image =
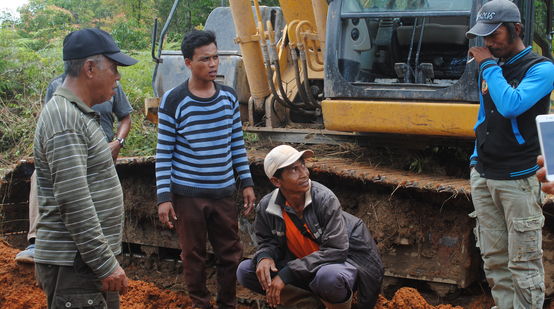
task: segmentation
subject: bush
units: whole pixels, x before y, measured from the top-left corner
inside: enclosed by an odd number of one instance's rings
[[[120,155],[127,156],[147,156],[154,155],[157,138],[157,127],[153,124],[145,120],[144,107],[144,100],[153,96],[152,86],[152,76],[154,65],[151,59],[150,52],[145,51],[129,53],[140,62],[130,67],[120,67],[121,76],[121,81],[122,87],[128,98],[134,110],[132,117],[132,127],[126,141],[127,145],[122,151]]]
[[[36,118],[41,108],[41,99],[48,83],[62,63],[60,48],[49,48],[35,50],[33,46],[35,40],[21,37],[15,30],[3,27],[0,31],[0,115],[0,154],[0,164],[11,162],[18,158],[32,155],[32,143]]]
[[[122,17],[111,27],[111,34],[121,49],[143,50],[147,49],[150,45],[150,37],[151,35],[149,30],[146,26],[142,24],[138,24],[133,21],[129,21],[124,18],[124,16],[120,16]]]
[[[51,74],[56,66],[60,66],[62,62],[60,55],[61,50],[59,48],[49,49],[42,49],[37,51],[29,46],[34,42],[29,39],[20,37],[14,30],[8,29],[0,29],[0,96],[6,100],[19,99],[30,96],[39,95],[42,93],[46,83],[51,79]]]
[[[0,29],[0,115],[0,165],[11,163],[20,158],[32,156],[32,146],[36,120],[40,112],[46,88],[50,80],[63,72],[62,52],[61,47],[43,49],[36,51],[28,47],[29,39],[20,37],[15,31],[7,29]],[[132,115],[133,124],[127,140],[127,144],[120,155],[133,156],[153,155],[155,151],[157,129],[156,126],[144,120],[144,99],[153,96],[151,85],[151,80],[154,64],[150,59],[150,51],[132,52],[126,52],[140,61],[131,67],[120,67],[122,87],[135,111]],[[62,37],[54,45],[61,46]]]

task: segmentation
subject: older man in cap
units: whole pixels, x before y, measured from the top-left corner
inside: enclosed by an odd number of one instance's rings
[[[281,304],[298,308],[316,308],[322,305],[317,298],[321,299],[326,308],[351,308],[352,293],[357,289],[359,293],[358,301],[361,308],[371,308],[375,305],[383,276],[383,266],[373,239],[363,221],[341,210],[340,202],[331,190],[321,184],[311,180],[304,159],[313,156],[312,150],[298,151],[289,145],[281,145],[270,151],[264,161],[264,170],[271,183],[277,188],[262,199],[256,209],[255,230],[257,245],[257,251],[253,259],[242,261],[237,271],[238,281],[244,286],[258,293],[265,294],[268,303],[273,306]]]
[[[476,135],[475,150],[471,158],[471,190],[475,211],[470,215],[476,218],[476,236],[484,264],[484,269],[497,307],[502,309],[515,308],[542,308],[544,300],[544,272],[542,260],[542,238],[541,229],[544,223],[541,205],[542,201],[539,182],[534,175],[539,168],[535,161],[540,151],[535,120],[536,115],[547,113],[550,105],[549,96],[554,87],[554,66],[551,61],[532,52],[531,46],[525,47],[523,40],[523,27],[517,6],[509,0],[494,0],[484,4],[478,13],[476,23],[466,34],[467,38],[484,37],[485,47],[471,47],[468,54],[474,57],[479,66],[480,107],[475,128]]]
[[[37,175],[40,217],[37,228],[35,260],[38,283],[46,293],[49,308],[119,308],[119,295],[127,291],[127,277],[115,258],[121,251],[122,232],[124,219],[122,190],[116,172],[111,153],[97,115],[90,107],[108,100],[114,95],[120,75],[116,67],[136,64],[136,60],[122,53],[110,35],[100,29],[84,29],[70,33],[64,40],[63,50],[66,78],[49,102],[44,106],[37,123],[34,144],[35,167]]]

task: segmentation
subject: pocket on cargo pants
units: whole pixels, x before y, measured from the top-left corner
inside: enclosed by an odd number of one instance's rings
[[[526,272],[521,270],[514,273],[515,283],[515,290],[517,297],[516,301],[520,302],[520,305],[526,308],[543,308],[545,286],[544,281],[544,275],[542,272],[542,228],[544,224],[544,216],[539,215],[537,216],[522,218],[515,218],[512,222],[513,227],[511,232],[509,244],[510,251],[510,265],[523,265],[527,268]]]
[[[542,309],[544,301],[544,296],[545,286],[543,276],[539,274],[530,278],[518,279],[515,286],[516,294],[521,298],[525,299],[525,308]],[[529,303],[529,307],[527,306]]]
[[[512,220],[513,228],[510,237],[509,246],[510,258],[512,262],[517,262],[530,261],[542,258],[542,228],[544,224],[544,216],[542,215],[524,218],[516,218]]]

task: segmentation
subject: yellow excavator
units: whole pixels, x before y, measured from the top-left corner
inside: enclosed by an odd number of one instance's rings
[[[388,284],[403,279],[414,279],[426,282],[442,296],[466,287],[481,278],[480,259],[472,231],[475,222],[468,215],[472,209],[467,172],[449,172],[449,167],[458,164],[467,170],[467,160],[471,151],[479,104],[477,78],[479,66],[466,55],[470,47],[483,45],[482,38],[468,40],[464,35],[475,22],[477,13],[485,0],[280,0],[278,7],[261,6],[258,0],[229,0],[229,7],[217,7],[206,20],[205,29],[216,32],[220,61],[218,81],[236,88],[241,105],[241,114],[245,131],[257,133],[262,138],[280,142],[327,144],[356,143],[362,145],[422,153],[416,165],[438,163],[424,155],[439,149],[457,149],[441,159],[443,167],[428,168],[428,173],[413,173],[413,164],[404,167],[392,164],[380,166],[370,159],[357,159],[335,156],[321,158],[311,163],[312,177],[332,188],[346,209],[365,220],[379,245],[385,265]],[[155,121],[157,104],[164,93],[182,82],[190,74],[185,67],[180,52],[163,50],[163,40],[178,4],[177,0],[159,36],[155,25],[151,55],[156,63],[153,81],[155,98],[146,100],[145,110],[149,119]],[[552,58],[553,0],[520,1],[515,1],[523,15],[525,45],[532,45],[537,53]],[[554,226],[550,215],[544,231],[544,248],[547,294],[554,294]],[[260,165],[264,152],[251,150],[252,169]],[[263,174],[254,172],[256,184],[263,183]]]

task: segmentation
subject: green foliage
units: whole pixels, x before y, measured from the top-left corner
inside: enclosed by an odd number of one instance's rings
[[[196,28],[202,28],[210,12],[215,8],[222,5],[227,6],[229,1],[225,0],[181,0],[177,7],[170,26],[167,36],[167,40],[171,42],[181,42],[185,33]],[[173,1],[158,1],[154,6],[159,13],[161,24],[163,25],[173,5]]]
[[[54,52],[48,49],[36,49],[35,40],[21,37],[12,29],[0,29],[0,96],[5,99],[10,100],[14,99],[16,100],[42,93],[48,80],[50,80],[56,67],[62,65],[59,48]]]
[[[540,0],[538,1],[534,1],[534,5],[535,15],[536,17],[534,21],[534,30],[542,36],[546,36],[551,29],[547,29],[546,25],[547,19],[547,10],[546,3]]]
[[[143,25],[138,24],[134,21],[118,20],[112,27],[111,33],[114,38],[121,49],[126,49],[143,50],[148,48],[150,43],[148,39],[150,35],[149,30]]]
[[[151,82],[153,70],[154,67],[149,51],[141,51],[131,55],[140,61],[133,66],[119,68],[122,76],[121,81],[122,87],[128,98],[134,110],[132,117],[132,127],[126,141],[127,145],[122,151],[120,155],[127,156],[137,156],[154,155],[157,138],[157,129],[155,125],[145,120],[144,119],[144,100],[149,97],[153,97]]]
[[[35,40],[20,36],[17,31],[12,28],[0,28],[0,115],[0,154],[0,165],[4,160],[11,162],[17,158],[31,155],[31,150],[35,119],[41,109],[41,99],[50,80],[62,65],[60,48],[38,49]]]
[[[154,156],[157,140],[157,129],[156,125],[144,120],[144,112],[136,110],[132,115],[132,128],[126,140],[126,145],[119,154],[122,156]]]

